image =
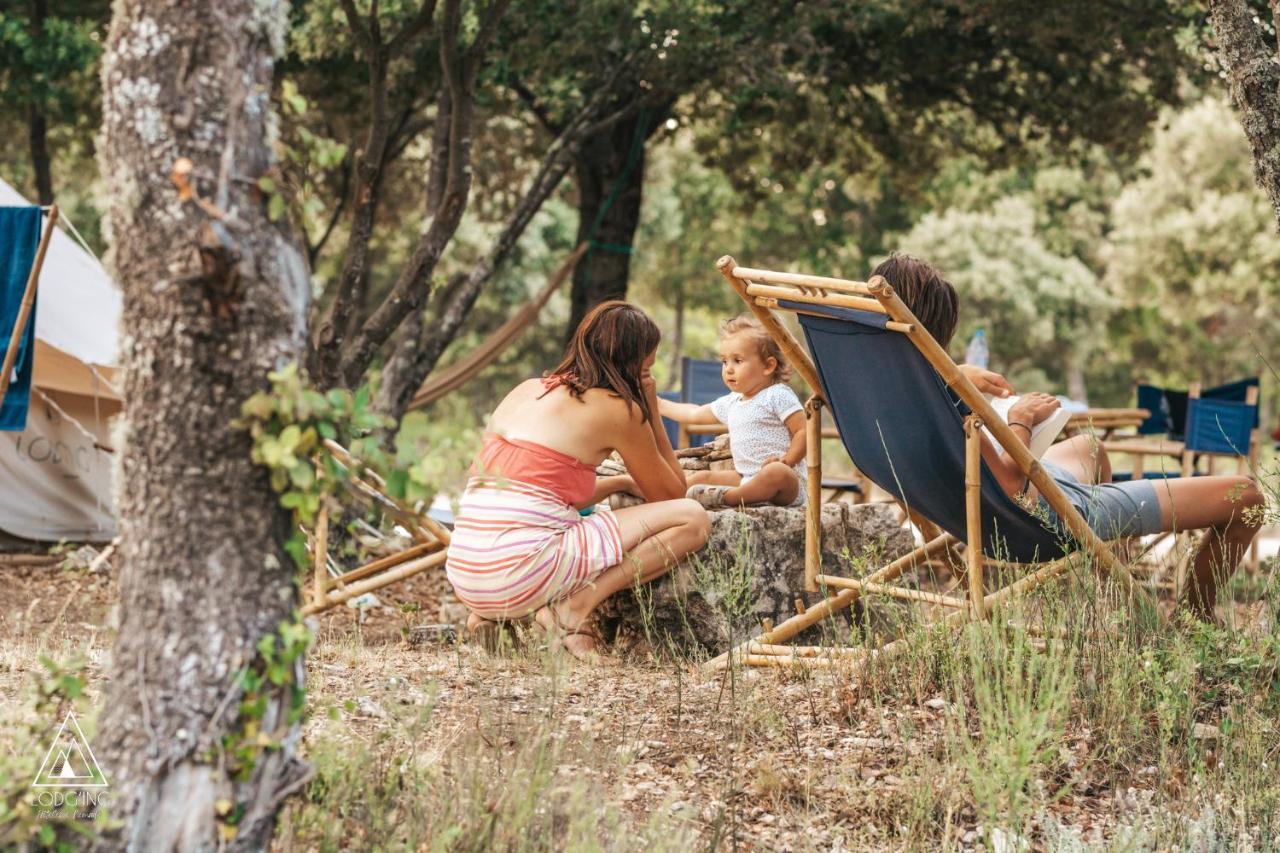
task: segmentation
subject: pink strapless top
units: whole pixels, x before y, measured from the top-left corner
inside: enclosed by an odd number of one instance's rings
[[[471,472],[496,476],[544,488],[554,493],[570,507],[588,500],[594,492],[596,476],[595,469],[576,458],[538,443],[519,439],[509,439],[493,433],[486,433],[480,453]]]

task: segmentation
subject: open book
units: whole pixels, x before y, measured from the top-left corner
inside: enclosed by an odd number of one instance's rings
[[[1033,426],[1028,447],[1034,458],[1039,459],[1053,443],[1070,418],[1071,413],[1064,408],[1059,408],[1043,421]],[[990,395],[984,395],[995,411],[1007,422],[1010,409],[1020,399],[1019,395],[1002,398],[997,398]],[[987,436],[997,448],[1001,444],[988,429],[984,427]]]

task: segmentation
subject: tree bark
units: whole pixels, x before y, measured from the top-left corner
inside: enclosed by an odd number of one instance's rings
[[[1250,6],[1243,0],[1210,0],[1210,16],[1220,60],[1226,72],[1232,101],[1238,111],[1251,148],[1256,182],[1267,194],[1280,224],[1280,69],[1277,65],[1276,43],[1265,36]],[[1276,17],[1280,20],[1280,7],[1274,7]]]
[[[38,201],[40,205],[52,205],[54,200],[50,158],[47,141],[47,116],[38,104],[32,103],[28,108],[28,136],[32,165],[35,178]],[[47,0],[32,0],[32,35],[34,40],[39,42],[43,39],[44,23],[48,16],[48,7]]]
[[[591,247],[574,272],[571,294],[571,314],[564,338],[569,339],[587,312],[599,302],[626,297],[634,235],[640,219],[645,160],[645,141],[660,120],[647,110],[592,135],[584,142],[573,167],[577,185],[579,218],[577,242],[590,241]]]
[[[245,398],[266,387],[266,373],[298,359],[304,348],[309,278],[301,248],[285,229],[271,222],[256,182],[271,168],[273,58],[284,48],[287,4],[278,0],[190,0],[180,3],[117,0],[103,63],[103,135],[99,155],[108,206],[104,220],[123,297],[124,414],[119,431],[118,507],[121,525],[120,624],[99,732],[99,761],[110,782],[110,812],[125,825],[101,844],[112,849],[263,849],[282,801],[305,781],[306,766],[296,757],[300,730],[292,689],[302,687],[303,663],[299,656],[282,686],[267,685],[248,703],[240,675],[262,661],[257,645],[291,619],[297,603],[294,567],[282,547],[290,523],[262,468],[250,462],[250,436],[232,425]],[[272,742],[272,748],[254,747],[258,731]]]

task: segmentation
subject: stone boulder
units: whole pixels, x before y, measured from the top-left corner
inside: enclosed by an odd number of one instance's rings
[[[620,636],[632,635],[679,652],[700,650],[716,654],[758,632],[766,619],[776,624],[795,614],[797,598],[808,606],[822,599],[822,594],[804,591],[804,508],[760,507],[711,512],[711,535],[705,548],[681,561],[669,574],[633,592],[615,596],[601,615],[618,626]],[[892,504],[830,504],[822,506],[822,557],[823,573],[859,577],[912,549],[912,535],[898,521]],[[819,626],[807,632],[811,640]]]

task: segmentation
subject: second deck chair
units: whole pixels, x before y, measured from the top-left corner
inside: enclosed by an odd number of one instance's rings
[[[828,598],[708,663],[720,667],[733,660],[755,665],[812,664],[825,650],[780,646],[800,631],[849,606],[864,592],[952,607],[948,622],[985,617],[993,607],[1068,570],[1067,554],[1081,548],[1092,557],[1095,568],[1121,585],[1131,596],[1146,597],[1114,554],[1093,532],[1032,455],[881,277],[865,283],[744,268],[726,256],[717,265],[815,391],[808,405],[810,479],[821,471],[820,444],[812,440],[821,405],[829,404],[845,447],[859,470],[909,508],[939,525],[945,533],[860,580],[817,573],[820,549],[816,501],[810,500],[806,533],[806,578],[828,592]],[[1067,534],[1049,529],[1006,495],[980,458],[981,426],[985,423],[1065,523]],[[959,541],[967,542],[968,598],[951,597],[896,587],[891,581]],[[1050,564],[988,594],[983,583],[984,555],[1002,562]],[[812,362],[770,309],[797,312],[813,355]]]
[[[389,495],[385,484],[377,474],[362,467],[343,446],[331,440],[324,440],[324,449],[346,473],[349,489],[365,502],[377,507],[406,529],[415,543],[397,553],[374,560],[347,571],[332,570],[328,553],[329,516],[327,507],[321,506],[311,538],[313,569],[311,595],[302,610],[304,616],[317,613],[425,571],[443,566],[451,536],[444,527],[424,514],[419,513]]]

